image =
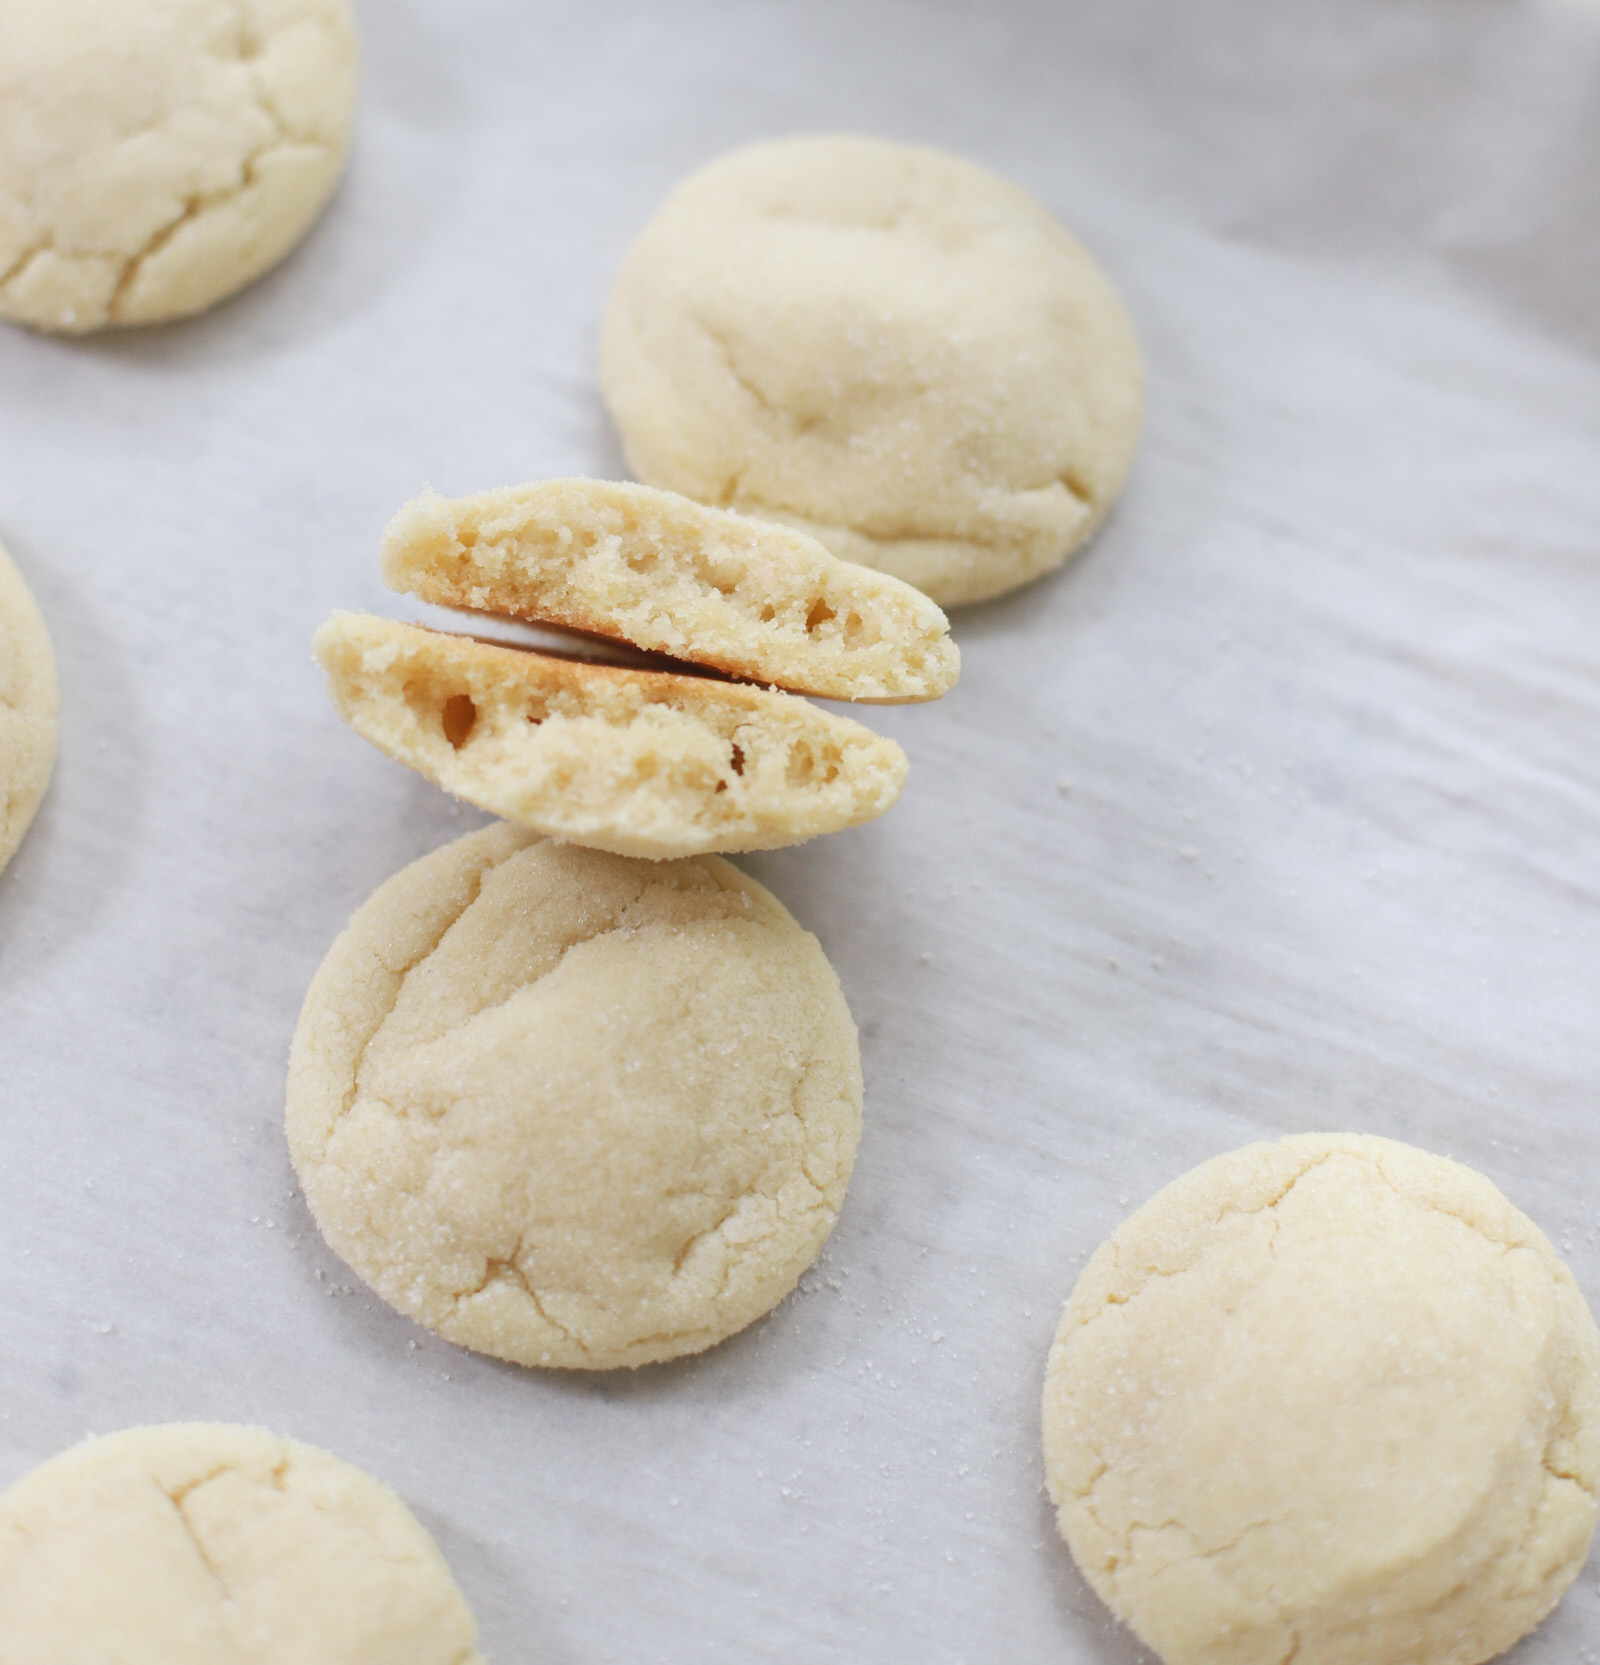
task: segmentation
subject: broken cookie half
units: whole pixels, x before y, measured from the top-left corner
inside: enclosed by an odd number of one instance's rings
[[[364,615],[337,612],[319,629],[313,644],[340,714],[363,738],[456,795],[514,823],[566,841],[623,855],[659,858],[781,847],[873,819],[895,803],[906,775],[907,759],[897,744],[795,696],[719,679],[575,661]]]
[[[910,584],[832,556],[815,538],[794,529],[703,506],[671,491],[589,479],[559,479],[494,490],[455,500],[428,494],[402,507],[386,531],[381,569],[388,585],[432,603],[590,633],[793,692],[850,702],[905,703],[938,699],[957,682],[960,658],[942,610]]]
[[[807,536],[641,486],[559,479],[452,501],[428,495],[402,509],[386,532],[382,572],[392,587],[470,614],[476,624],[513,621],[586,636],[588,652],[546,651],[351,613],[334,614],[313,642],[341,716],[368,741],[463,799],[544,835],[622,855],[665,858],[781,847],[877,818],[897,800],[908,766],[900,746],[798,695],[887,703],[935,699],[955,682],[960,662],[940,608],[898,580],[835,559]],[[595,648],[638,653],[639,666],[593,662]]]

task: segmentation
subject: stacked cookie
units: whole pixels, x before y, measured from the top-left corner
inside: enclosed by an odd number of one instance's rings
[[[940,608],[903,582],[835,559],[812,538],[640,486],[566,479],[448,501],[431,495],[401,509],[386,535],[382,569],[390,586],[472,614],[479,629],[505,618],[625,644],[656,656],[653,670],[592,662],[569,634],[561,657],[351,614],[335,614],[315,638],[337,707],[359,734],[459,796],[535,831],[617,853],[655,858],[779,847],[870,820],[894,804],[907,772],[900,747],[798,695],[882,704],[937,699],[955,683],[960,661]]]

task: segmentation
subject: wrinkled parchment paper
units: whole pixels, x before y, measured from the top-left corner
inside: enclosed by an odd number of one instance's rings
[[[479,1614],[495,1665],[657,1661],[1062,1661],[1125,1665],[1143,1656],[1074,1573],[1043,1499],[1036,1412],[1047,1342],[1082,1261],[1129,1210],[1192,1163],[1253,1139],[1330,1126],[1386,1133],[1471,1162],[1538,1220],[1600,1302],[1600,9],[1494,0],[1022,0],[622,0],[586,7],[485,0],[367,0],[364,110],[348,185],[304,249],[244,297],[189,325],[74,344],[0,328],[0,535],[36,590],[59,652],[64,712],[57,779],[0,893],[0,1484],[89,1432],[190,1417],[263,1422],[357,1461],[398,1489],[438,1538]],[[679,176],[736,142],[819,127],[864,130],[957,148],[1027,184],[1095,249],[1126,297],[1149,357],[1148,433],[1128,497],[1092,551],[1053,580],[956,618],[966,674],[942,705],[871,712],[914,764],[901,806],[874,826],[746,863],[823,939],[862,1027],[867,1127],[846,1211],[821,1263],[777,1314],[704,1358],[615,1378],[534,1374],[462,1353],[387,1311],[324,1248],[295,1189],[280,1128],[286,1050],[306,983],[349,912],[398,867],[482,820],[362,744],[335,719],[307,650],[316,623],[339,605],[408,612],[376,579],[377,536],[390,511],[427,482],[450,494],[552,473],[623,471],[596,389],[594,338],[608,284],[631,237]],[[1600,1653],[1597,1561],[1516,1660],[1565,1665]]]

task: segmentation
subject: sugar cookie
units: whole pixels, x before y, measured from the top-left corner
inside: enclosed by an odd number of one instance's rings
[[[1050,1354],[1044,1396],[1044,1459],[1063,1534],[1090,1584],[1169,1665],[1478,1665],[1509,1646],[1548,1613],[1582,1565],[1596,1522],[1600,1469],[1600,1334],[1570,1274],[1539,1230],[1475,1171],[1384,1138],[1316,1134],[1250,1146],[1202,1164],[1141,1207],[1089,1261],[1069,1301]]]
[[[39,807],[52,771],[57,742],[58,692],[53,653],[44,622],[17,568],[0,546],[0,871],[8,864]]]
[[[289,1147],[314,1217],[331,1245],[390,1304],[459,1344],[527,1365],[601,1368],[638,1365],[700,1350],[744,1327],[783,1299],[818,1252],[840,1209],[859,1137],[862,1089],[856,1034],[836,978],[819,946],[766,890],[717,857],[657,865],[545,841],[503,823],[456,841],[391,878],[356,914],[312,982],[293,1042],[287,1112]]]
[[[977,165],[940,152],[854,136],[810,136],[759,144],[714,161],[676,188],[626,258],[604,319],[600,357],[603,388],[633,471],[646,482],[812,533],[837,556],[902,577],[945,605],[976,601],[1018,587],[1060,563],[1098,527],[1126,479],[1139,431],[1141,371],[1136,339],[1115,293],[1087,253],[1025,191]]]
[[[471,803],[545,834],[625,855],[664,858],[719,851],[775,848],[871,820],[894,804],[908,767],[896,743],[797,697],[710,678],[583,663],[363,615],[337,613],[320,628],[313,643],[339,713],[365,740]]]
[[[22,1478],[0,1501],[0,1665],[369,1665],[479,1665],[475,1622],[433,1541],[395,1495],[359,1470],[323,1452],[248,1426],[194,1424],[138,1428],[78,1445]]]
[[[960,660],[942,611],[920,592],[884,574],[834,558],[815,539],[787,527],[751,520],[648,487],[589,479],[561,479],[490,491],[450,502],[432,493],[403,506],[386,531],[381,569],[390,586],[427,600],[596,634],[798,693],[839,700],[897,703],[937,699],[955,685]]]
[[[329,198],[341,174],[354,113],[357,38],[347,0],[0,0],[0,315],[47,331],[82,333],[113,325],[149,324],[198,312],[260,277],[298,242]]]

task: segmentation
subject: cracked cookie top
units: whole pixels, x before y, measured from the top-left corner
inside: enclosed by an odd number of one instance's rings
[[[4,869],[31,823],[44,794],[52,770],[57,743],[58,693],[53,653],[45,624],[25,583],[4,549],[0,546],[0,870]]]
[[[1573,1280],[1545,1237],[1483,1177],[1458,1164],[1382,1138],[1311,1134],[1239,1150],[1201,1165],[1140,1208],[1092,1257],[1070,1298],[1049,1357],[1044,1394],[1044,1462],[1063,1534],[1090,1584],[1169,1665],[1475,1665],[1509,1646],[1551,1609],[1581,1567],[1594,1529],[1600,1480],[1600,1334]]]
[[[853,136],[811,136],[755,145],[710,163],[674,191],[627,256],[606,311],[601,342],[602,385],[632,468],[642,481],[810,532],[837,556],[902,577],[945,606],[977,600],[1017,587],[1061,562],[1099,526],[1130,469],[1140,421],[1141,367],[1133,330],[1110,284],[1081,246],[1025,191],[983,168],[941,152]]]
[[[657,864],[549,842],[503,823],[459,840],[402,871],[358,911],[311,984],[291,1057],[287,1120],[291,1153],[315,1219],[332,1246],[391,1305],[460,1344],[526,1365],[601,1368],[640,1364],[705,1349],[753,1321],[785,1296],[818,1253],[840,1209],[859,1137],[862,1088],[856,1034],[836,978],[819,946],[763,888],[717,857]]]
[[[0,0],[0,315],[51,332],[82,333],[114,325],[148,324],[199,312],[262,275],[299,241],[330,196],[340,176],[352,124],[356,90],[356,34],[347,0]]]
[[[0,1500],[0,1665],[62,1665],[93,1660],[128,1665],[429,1665],[479,1665],[475,1622],[434,1542],[395,1495],[358,1469],[326,1453],[253,1427],[195,1424],[139,1428],[85,1442],[23,1477]]]

